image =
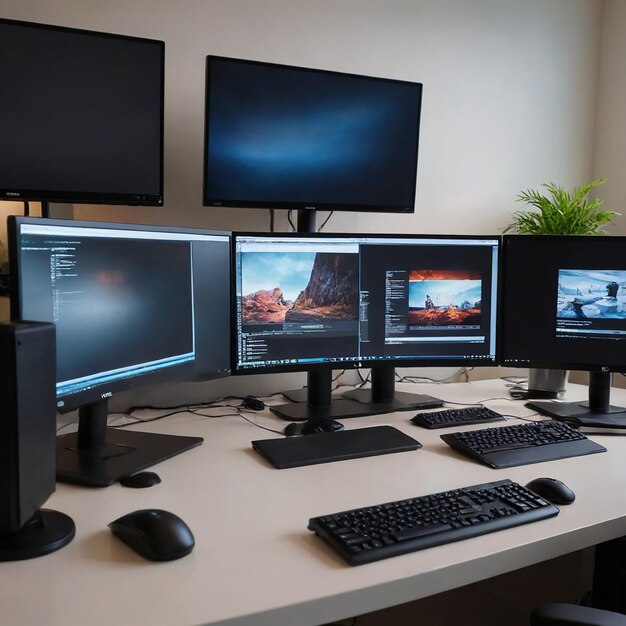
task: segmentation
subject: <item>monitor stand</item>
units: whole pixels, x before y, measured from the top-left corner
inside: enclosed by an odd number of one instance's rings
[[[108,401],[104,399],[84,406],[79,409],[79,423],[78,432],[57,437],[57,480],[72,483],[95,487],[109,486],[124,477],[137,472],[199,445],[203,442],[203,438],[140,432],[111,428],[107,428]]]
[[[426,394],[417,394],[395,391],[395,368],[391,366],[376,366],[371,368],[371,378],[372,384],[371,389],[356,389],[342,394],[344,398],[379,407],[386,412],[391,412],[442,407],[445,401]]]
[[[526,403],[526,406],[548,416],[558,420],[565,421],[581,426],[587,426],[603,428],[613,428],[626,429],[626,407],[611,406],[609,402],[612,374],[605,371],[600,372],[592,371],[589,375],[589,401],[580,403],[570,402],[566,403],[553,401],[535,401]]]
[[[357,402],[347,399],[331,399],[332,379],[332,369],[309,371],[307,375],[307,402],[273,406],[269,409],[280,418],[289,421],[302,421],[314,418],[322,418],[339,419],[387,413],[389,412],[387,406]]]
[[[39,509],[18,531],[6,533],[0,533],[0,562],[10,561],[25,560],[45,555],[55,551],[67,545],[75,536],[75,526],[73,520],[62,512],[46,509]]]

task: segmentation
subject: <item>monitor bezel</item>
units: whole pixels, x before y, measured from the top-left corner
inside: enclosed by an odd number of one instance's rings
[[[421,116],[423,96],[423,83],[412,81],[363,75],[352,73],[305,67],[269,62],[229,57],[218,55],[207,55],[205,76],[204,131],[203,175],[203,206],[208,207],[275,209],[292,210],[307,210],[393,213],[406,214],[411,214],[415,212],[417,177],[421,123]],[[310,73],[354,78],[373,81],[416,86],[419,90],[418,119],[417,135],[415,145],[412,205],[409,207],[397,205],[369,205],[359,204],[314,202],[290,202],[274,200],[263,200],[255,201],[232,198],[217,198],[210,196],[207,183],[210,116],[209,116],[211,69],[213,61],[228,62]]]
[[[15,216],[9,216],[8,221],[11,291],[10,307],[12,320],[20,320],[21,305],[20,292],[20,257],[18,240],[22,224],[27,224],[51,226],[66,226],[76,228],[113,229],[142,232],[195,234],[224,237],[229,240],[223,242],[227,247],[229,258],[227,267],[232,268],[230,232],[204,229],[155,225],[55,219]],[[173,382],[206,381],[222,378],[230,375],[230,370],[217,373],[199,372],[193,368],[199,363],[195,358],[194,361],[126,378],[122,378],[106,384],[98,384],[86,389],[62,396],[63,406],[57,406],[57,411],[65,413],[95,402],[112,397],[119,393],[136,388],[164,382]],[[229,290],[232,282],[229,275],[228,280]]]
[[[122,40],[153,45],[160,47],[160,121],[159,188],[158,194],[134,193],[112,193],[104,191],[71,191],[60,189],[0,188],[0,200],[24,202],[30,201],[62,203],[101,204],[136,206],[163,206],[164,200],[164,113],[165,97],[164,93],[165,83],[165,42],[161,40],[111,33],[10,19],[0,18],[0,23],[5,25],[57,31],[69,34],[78,34],[87,36]],[[44,99],[49,94],[41,94]],[[42,101],[42,108],[46,103]]]
[[[465,235],[381,233],[300,233],[296,232],[284,233],[235,232],[231,236],[231,369],[233,375],[242,375],[312,371],[353,369],[366,370],[379,366],[408,368],[419,367],[472,367],[481,366],[490,367],[499,365],[498,340],[500,309],[500,298],[502,275],[501,235]],[[238,237],[287,238],[361,238],[383,239],[387,238],[404,239],[431,239],[435,242],[439,240],[463,240],[492,239],[498,242],[498,253],[496,289],[496,301],[491,305],[495,316],[494,331],[496,335],[494,344],[496,351],[493,359],[476,358],[448,359],[420,358],[414,359],[369,359],[361,361],[335,361],[304,365],[300,364],[293,365],[283,364],[273,366],[242,368],[238,367],[238,339],[237,316],[238,310],[236,276],[237,264],[237,241]]]
[[[578,243],[582,239],[587,240],[604,241],[616,239],[622,239],[626,249],[626,236],[600,235],[525,235],[513,234],[503,236],[501,246],[501,263],[503,280],[501,284],[500,295],[500,324],[497,337],[497,349],[500,356],[500,365],[506,367],[554,369],[559,369],[594,372],[623,372],[626,367],[626,358],[621,365],[609,362],[598,363],[561,361],[557,359],[547,361],[536,359],[528,359],[520,360],[508,358],[506,354],[505,336],[506,330],[506,318],[504,311],[507,291],[511,286],[506,279],[505,275],[507,262],[507,242],[537,237],[544,241],[561,241],[573,243]]]

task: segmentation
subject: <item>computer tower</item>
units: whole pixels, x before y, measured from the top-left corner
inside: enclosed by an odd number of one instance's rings
[[[41,506],[55,490],[56,455],[55,451],[56,437],[55,387],[56,379],[55,326],[49,323],[28,322],[0,323],[0,448],[0,561],[30,558],[58,549],[74,537],[74,525],[70,518],[54,511],[41,510]]]
[[[0,396],[2,404],[0,426],[0,532],[15,532],[27,522],[55,490],[55,450],[56,428],[55,397],[56,360],[55,355],[55,329],[53,324],[17,322],[13,323],[0,323]]]

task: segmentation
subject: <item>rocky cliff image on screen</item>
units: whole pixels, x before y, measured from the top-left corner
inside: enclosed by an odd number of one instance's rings
[[[241,305],[243,324],[274,324],[312,322],[320,322],[330,320],[358,320],[358,258],[356,254],[311,252],[282,253],[251,252],[242,254],[242,289],[243,295]]]

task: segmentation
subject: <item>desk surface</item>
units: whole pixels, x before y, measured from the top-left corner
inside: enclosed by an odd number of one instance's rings
[[[268,626],[314,625],[414,600],[578,550],[626,534],[626,437],[605,435],[591,437],[609,449],[606,453],[496,471],[462,457],[439,439],[439,432],[415,427],[408,422],[412,412],[345,420],[347,429],[389,423],[421,441],[422,450],[285,470],[275,470],[250,448],[250,440],[276,436],[237,417],[205,418],[187,413],[148,424],[136,429],[205,437],[205,444],[156,466],[163,483],[150,489],[134,490],[117,485],[101,490],[59,484],[46,506],[65,512],[75,520],[76,538],[60,551],[34,560],[0,564],[0,602],[3,623],[19,626],[29,624],[99,626],[142,624],[157,626],[213,624]],[[552,519],[353,568],[344,564],[323,542],[305,529],[309,517],[504,478],[524,483],[538,476],[553,476],[566,482],[577,494],[577,500]],[[196,536],[196,547],[188,557],[168,563],[146,562],[109,533],[106,523],[130,511],[150,507],[171,510],[186,520]],[[419,385],[418,390],[452,401],[473,402],[506,395],[502,380],[444,385]],[[527,416],[532,413],[519,402],[495,400],[487,404],[502,413]],[[266,412],[251,417],[273,428],[285,426]],[[570,385],[568,399],[585,399],[586,387]],[[613,389],[612,402],[626,405],[626,390]],[[414,391],[416,385],[401,386]]]

